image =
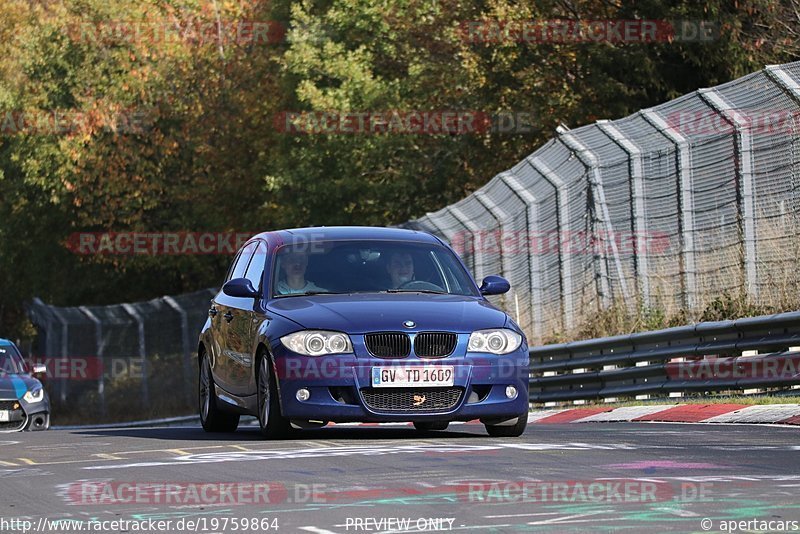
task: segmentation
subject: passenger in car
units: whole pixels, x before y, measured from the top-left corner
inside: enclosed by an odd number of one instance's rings
[[[394,252],[390,254],[386,269],[391,278],[391,287],[395,289],[415,279],[414,278],[414,263],[411,254],[406,252]]]
[[[280,257],[280,274],[276,286],[276,290],[277,294],[282,295],[301,294],[315,292],[322,292],[327,291],[305,278],[306,271],[309,259],[307,253],[298,251],[294,251],[285,254]]]

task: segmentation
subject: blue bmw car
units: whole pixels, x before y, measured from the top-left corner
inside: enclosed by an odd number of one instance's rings
[[[0,432],[9,432],[25,430],[45,430],[49,428],[50,422],[50,408],[49,399],[40,381],[32,375],[46,372],[45,365],[34,365],[32,374],[16,346],[11,341],[0,338]]]
[[[199,409],[203,428],[210,432],[234,432],[242,415],[257,416],[264,437],[283,438],[290,430],[322,426],[330,422],[412,422],[420,431],[445,430],[451,421],[481,420],[490,436],[520,436],[527,426],[529,350],[523,332],[507,314],[493,306],[485,297],[509,291],[509,282],[498,276],[487,276],[479,287],[454,251],[434,235],[411,230],[364,227],[322,227],[267,232],[255,236],[238,251],[221,290],[212,301],[198,345]]]

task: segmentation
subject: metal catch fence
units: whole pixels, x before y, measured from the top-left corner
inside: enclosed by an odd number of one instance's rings
[[[85,414],[104,416],[109,409],[115,414],[152,409],[153,413],[171,412],[171,408],[194,406],[196,371],[193,361],[197,348],[197,336],[206,319],[209,302],[217,290],[208,289],[192,293],[163,297],[144,302],[99,306],[61,307],[48,305],[36,298],[28,307],[28,315],[39,333],[28,355],[33,361],[43,362],[48,368],[46,380],[52,401],[58,404],[69,404],[74,411],[77,407]]]
[[[534,344],[550,334],[572,329],[582,319],[618,301],[630,306],[657,307],[667,311],[698,310],[723,293],[744,294],[757,303],[772,303],[800,289],[800,273],[795,265],[800,248],[800,61],[768,68],[717,87],[704,89],[615,121],[604,120],[572,130],[560,126],[555,138],[463,200],[404,225],[437,234],[457,248],[477,278],[498,273],[511,280],[512,292],[495,301],[515,316]]]

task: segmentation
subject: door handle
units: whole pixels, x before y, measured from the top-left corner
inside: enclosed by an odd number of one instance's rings
[[[223,316],[227,322],[231,322],[232,321],[234,317],[231,312],[228,312],[223,315]]]
[[[209,316],[213,318],[214,317],[218,314],[218,309],[217,311],[216,307],[211,307],[208,311]]]

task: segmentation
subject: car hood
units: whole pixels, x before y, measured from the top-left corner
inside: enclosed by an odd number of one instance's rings
[[[19,399],[35,384],[35,380],[25,376],[13,374],[7,375],[0,375],[0,399]]]
[[[309,329],[325,329],[357,334],[378,331],[391,331],[404,330],[404,321],[413,321],[417,326],[406,330],[410,332],[436,330],[468,333],[478,329],[503,327],[508,319],[505,313],[493,307],[488,301],[475,297],[455,295],[438,295],[414,293],[400,294],[386,294],[322,295],[282,298],[271,301],[267,307],[269,311],[279,314]]]

